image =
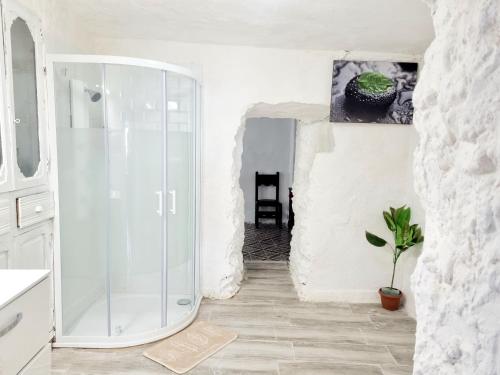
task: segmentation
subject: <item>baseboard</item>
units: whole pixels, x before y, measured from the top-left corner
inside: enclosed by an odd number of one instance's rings
[[[334,302],[357,303],[380,303],[380,298],[377,291],[371,290],[320,290],[312,291],[307,289],[302,291],[302,297],[305,301],[314,302]]]

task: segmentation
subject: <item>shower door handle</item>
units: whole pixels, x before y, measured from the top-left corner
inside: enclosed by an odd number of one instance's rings
[[[157,213],[160,217],[163,216],[163,192],[161,191],[156,191],[156,194],[158,198],[158,207],[156,211]]]
[[[172,215],[175,215],[176,213],[176,190],[170,190],[167,192],[171,195],[172,199],[172,206],[169,211]]]

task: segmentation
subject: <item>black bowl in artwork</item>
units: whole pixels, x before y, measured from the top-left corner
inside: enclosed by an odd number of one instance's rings
[[[352,115],[370,122],[375,121],[380,117],[382,117],[389,107],[397,97],[396,83],[381,73],[375,72],[366,72],[352,78],[345,87],[345,110]]]

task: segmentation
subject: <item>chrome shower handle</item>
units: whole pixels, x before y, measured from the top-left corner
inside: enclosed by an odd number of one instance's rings
[[[163,216],[163,192],[161,191],[156,191],[156,194],[158,198],[158,207],[156,211],[157,213],[160,217]]]
[[[172,199],[172,208],[169,209],[169,212],[173,215],[177,214],[176,213],[176,190],[170,190],[167,192],[171,195]]]

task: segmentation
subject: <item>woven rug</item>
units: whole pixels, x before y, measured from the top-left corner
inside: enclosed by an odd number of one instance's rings
[[[148,358],[159,363],[169,369],[179,374],[187,372],[237,338],[237,334],[209,323],[202,321],[197,321],[184,330],[168,338],[161,341],[157,344],[146,350],[143,354]]]

